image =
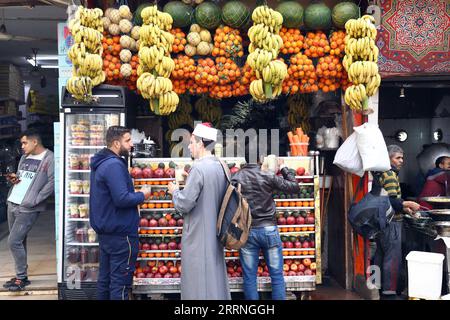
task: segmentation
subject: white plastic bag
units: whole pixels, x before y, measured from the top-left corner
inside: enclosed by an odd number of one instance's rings
[[[364,171],[378,171],[383,172],[391,169],[390,161],[385,141],[381,132],[377,125],[369,123],[364,123],[363,125],[354,128],[358,139],[356,140],[359,152],[362,159],[363,167]]]
[[[343,170],[347,172],[355,174],[361,177],[364,175],[363,163],[357,147],[357,137],[354,131],[344,142],[339,148],[336,153],[333,163]]]

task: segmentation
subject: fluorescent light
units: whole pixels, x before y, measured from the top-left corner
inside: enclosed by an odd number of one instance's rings
[[[28,63],[29,63],[33,66],[35,66],[35,62],[34,59],[29,58],[31,59],[26,59]]]
[[[57,69],[60,67],[57,65],[41,65],[40,67],[44,69]]]
[[[56,55],[41,55],[36,57],[37,60],[58,60],[58,56]]]

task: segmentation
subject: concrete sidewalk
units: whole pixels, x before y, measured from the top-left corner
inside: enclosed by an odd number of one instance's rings
[[[27,242],[28,258],[28,273],[31,284],[25,288],[27,290],[17,293],[12,293],[0,286],[0,299],[57,299],[56,253],[55,230],[55,225],[54,210],[42,213],[33,227],[28,236]],[[14,266],[14,262],[8,248],[7,241],[9,233],[7,223],[0,224],[0,285],[7,281],[15,275]]]

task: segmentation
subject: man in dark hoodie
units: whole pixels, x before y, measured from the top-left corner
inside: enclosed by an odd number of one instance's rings
[[[282,244],[278,230],[276,218],[276,207],[272,196],[274,189],[288,193],[298,193],[300,189],[295,177],[281,161],[279,163],[281,176],[276,176],[273,172],[263,171],[257,161],[257,145],[256,141],[249,141],[245,147],[245,159],[247,163],[243,168],[232,177],[232,184],[241,184],[241,192],[250,206],[252,218],[252,224],[247,242],[240,250],[240,258],[243,272],[244,288],[244,294],[246,299],[251,300],[258,300],[257,281],[257,269],[259,261],[259,254],[261,250],[267,262],[272,286],[272,298],[275,300],[285,300],[286,296],[284,279],[283,274],[283,265]]]
[[[101,300],[127,300],[129,296],[128,292],[131,286],[134,271],[139,248],[138,233],[139,216],[137,206],[150,196],[150,189],[143,187],[140,192],[135,192],[131,178],[128,171],[127,163],[123,157],[128,157],[132,147],[130,131],[126,127],[112,126],[107,131],[106,137],[107,147],[94,155],[91,161],[90,202],[90,224],[98,235],[100,251],[100,257],[99,276],[97,284],[97,298]]]

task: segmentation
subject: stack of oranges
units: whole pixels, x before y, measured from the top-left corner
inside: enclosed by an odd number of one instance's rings
[[[314,32],[309,32],[307,33],[303,48],[305,49],[304,54],[311,58],[315,58],[322,57],[326,54],[330,52],[330,46],[327,37],[323,31],[318,31]]]
[[[214,40],[214,48],[211,54],[215,57],[224,57],[231,58],[242,57],[244,53],[242,43],[242,38],[239,31],[228,26],[227,26],[217,28],[215,33]]]
[[[336,56],[339,57],[343,57],[345,53],[345,37],[346,35],[344,31],[340,30],[338,31],[333,32],[330,38],[330,55]]]
[[[178,55],[174,60],[175,64],[175,68],[172,73],[171,78],[174,90],[178,94],[184,94],[191,83],[192,85],[196,70],[195,61],[191,58],[185,55]]]
[[[210,57],[205,59],[198,59],[197,69],[194,78],[196,84],[207,87],[213,84],[219,83],[219,79],[218,72],[215,62]]]
[[[102,39],[103,53],[104,56],[108,54],[119,57],[120,52],[122,48],[120,44],[120,36],[113,36],[109,35],[109,37],[107,33],[104,33],[104,35]]]
[[[290,64],[288,70],[288,76],[283,83],[283,93],[288,94],[303,93],[307,93],[314,92],[318,90],[317,82],[317,77],[314,66],[312,60],[305,55],[299,53],[290,57]]]
[[[340,87],[340,81],[342,78],[344,69],[338,57],[329,55],[319,59],[316,70],[316,73],[319,78],[319,88],[324,92],[334,91]]]
[[[186,43],[187,45],[186,34],[179,28],[175,28],[170,30],[170,32],[174,35],[175,39],[173,44],[172,47],[172,52],[176,53],[183,52],[185,48]]]
[[[304,37],[301,33],[299,29],[292,29],[294,28],[288,29],[284,27],[283,27],[280,32],[279,34],[283,40],[283,45],[281,48],[281,52],[284,54],[290,54],[299,53],[302,49],[304,45]]]
[[[220,86],[221,85],[229,84],[236,81],[241,75],[240,69],[234,61],[228,58],[224,57],[217,57],[215,60],[215,65],[218,72],[219,82]]]

